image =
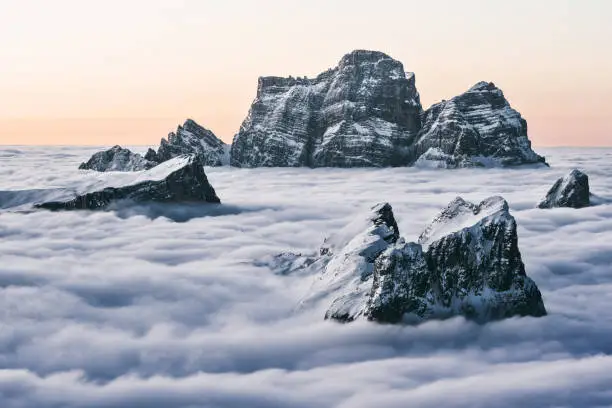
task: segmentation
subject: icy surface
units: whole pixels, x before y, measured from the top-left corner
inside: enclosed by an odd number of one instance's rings
[[[478,205],[466,201],[460,197],[455,198],[427,227],[424,232],[420,235],[418,243],[426,248],[433,242],[443,237],[471,226],[482,220],[486,220],[490,216],[499,216],[499,211],[507,211],[508,207],[506,202],[502,197],[494,196],[484,201]]]
[[[198,208],[180,208],[187,222],[174,223],[166,212],[132,211],[128,212],[30,213],[0,212],[0,406],[9,408],[152,407],[390,407],[604,407],[612,404],[612,235],[612,149],[541,149],[552,167],[537,169],[460,169],[448,172],[413,168],[365,169],[264,169],[206,168],[206,173],[223,201],[221,212],[207,213]],[[526,269],[542,292],[548,317],[509,319],[482,326],[457,318],[410,327],[384,326],[363,321],[341,325],[320,319],[329,305],[324,301],[296,311],[296,300],[310,289],[312,278],[306,271],[280,276],[255,261],[282,252],[308,253],[376,202],[391,202],[402,235],[413,242],[425,226],[458,195],[474,203],[495,194],[505,197],[517,222],[520,247]],[[93,176],[75,168],[99,148],[0,147],[0,204],[17,190],[72,187]],[[576,167],[588,174],[592,191],[604,198],[604,204],[578,209],[539,210],[534,207],[554,182]],[[143,154],[147,147],[124,146]]]

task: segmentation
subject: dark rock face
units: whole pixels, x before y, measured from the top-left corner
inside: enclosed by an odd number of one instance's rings
[[[138,154],[134,153],[129,150],[117,145],[107,150],[95,153],[87,162],[83,163],[79,166],[79,169],[86,170],[93,170],[102,172],[109,171],[137,171],[146,170],[154,167],[157,163],[150,161]]]
[[[434,105],[423,114],[423,125],[415,143],[411,148],[411,162],[416,161],[416,165],[427,165],[427,162],[434,162],[434,167],[511,166],[526,164],[545,164],[545,159],[533,151],[527,135],[527,123],[516,110],[512,109],[501,90],[492,83],[480,82],[464,93],[449,100]]]
[[[96,209],[103,208],[114,202],[121,200],[129,200],[135,202],[198,202],[219,203],[220,201],[208,180],[204,171],[203,164],[199,156],[178,156],[143,173],[135,174],[129,181],[124,178],[113,180],[106,180],[103,186],[97,184],[92,188],[73,194],[67,195],[65,199],[41,203],[35,207],[53,210],[89,209]]]
[[[228,163],[227,154],[228,148],[225,143],[215,136],[213,132],[201,126],[191,119],[187,119],[183,125],[178,127],[176,132],[171,132],[167,139],[162,139],[157,152],[150,148],[145,157],[146,159],[160,163],[164,162],[178,156],[188,154],[194,154],[198,155],[206,166],[221,166]]]
[[[353,320],[355,315],[363,306],[363,301],[371,287],[371,277],[374,270],[374,263],[383,251],[399,239],[399,231],[391,207],[387,202],[373,207],[369,215],[350,224],[330,239],[326,240],[319,253],[325,257],[318,262],[325,265],[323,276],[319,282],[319,289],[324,293],[330,290],[337,291],[347,287],[352,289],[335,299],[327,311],[324,317],[346,322]]]
[[[377,206],[365,222],[357,221],[345,228],[324,244],[320,257],[308,264],[312,271],[318,271],[318,276],[309,295],[304,302],[333,298],[324,318],[347,323],[361,317],[383,323],[417,323],[432,319],[442,319],[459,315],[481,323],[513,316],[545,316],[546,312],[540,292],[534,282],[526,275],[518,245],[516,222],[509,212],[507,202],[500,197],[492,197],[476,205],[458,198],[437,216],[421,235],[418,243],[406,242],[399,235],[391,207],[387,204]]]
[[[591,196],[589,186],[589,180],[586,174],[574,168],[570,173],[556,181],[543,200],[538,204],[538,208],[547,209],[558,207],[583,208],[591,205]]]
[[[156,151],[149,147],[144,157],[147,160],[157,163],[157,155]]]
[[[402,64],[381,52],[358,50],[344,56],[337,67],[321,74],[314,79],[267,77],[260,78],[256,98],[233,143],[231,153],[231,164],[238,167],[287,166],[333,167],[394,166],[405,164],[408,148],[420,128],[420,115],[422,110],[413,74],[406,74]]]
[[[79,169],[90,169],[100,171],[137,171],[150,169],[160,163],[165,162],[177,156],[194,154],[200,157],[201,162],[206,166],[221,166],[229,163],[229,147],[209,130],[204,128],[191,119],[187,119],[183,125],[178,127],[176,132],[172,132],[168,135],[168,139],[162,139],[157,152],[150,147],[143,157],[119,146],[115,146],[109,150],[96,153],[87,162],[80,165]]]
[[[428,267],[431,272],[430,291],[423,299],[433,298],[435,307],[427,309],[421,313],[414,311],[415,317],[424,318],[431,316],[441,317],[459,315],[479,321],[495,320],[515,316],[542,316],[546,314],[541,295],[534,282],[527,277],[518,246],[517,226],[514,218],[510,214],[506,201],[500,197],[491,197],[476,205],[466,202],[459,198],[453,201],[432,223],[419,238],[419,243],[426,250],[425,257]]]
[[[358,50],[344,56],[337,67],[321,74],[314,79],[269,77],[260,77],[256,98],[232,145],[231,164],[238,167],[286,166],[333,167],[373,167],[415,165],[432,167],[507,166],[545,163],[544,158],[533,152],[527,133],[527,122],[511,107],[501,91],[493,83],[480,82],[466,92],[448,101],[439,102],[423,113],[413,73],[405,73],[401,63],[380,52]]]
[[[363,310],[363,315],[370,320],[388,323],[399,323],[403,321],[405,313],[425,314],[432,299],[426,299],[431,286],[431,276],[421,246],[414,243],[405,243],[403,240],[396,245],[390,247],[377,258],[373,275],[372,288]]]

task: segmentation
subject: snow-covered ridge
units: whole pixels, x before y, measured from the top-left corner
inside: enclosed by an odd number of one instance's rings
[[[215,136],[213,132],[201,126],[191,119],[187,119],[183,125],[179,125],[176,131],[169,134],[167,139],[161,139],[158,150],[149,149],[144,157],[138,154],[117,145],[108,150],[95,153],[86,163],[81,164],[80,169],[93,170],[101,172],[113,171],[130,172],[149,169],[178,156],[194,154],[199,156],[201,161],[207,166],[229,165],[229,147],[221,140]]]
[[[137,171],[149,169],[153,167],[157,164],[146,159],[139,154],[131,152],[129,149],[122,148],[118,144],[107,150],[95,153],[87,162],[82,163],[78,168],[82,170],[93,170],[101,172],[110,171]]]
[[[531,144],[527,136],[527,124],[518,111],[514,110],[505,98],[503,92],[492,83],[479,82],[464,93],[449,100],[435,104],[423,114],[423,125],[415,143],[411,148],[417,165],[428,166],[427,161],[434,161],[430,167],[470,167],[474,166],[491,167],[527,164],[545,164],[544,158],[536,154],[531,148]],[[438,160],[446,160],[446,166],[434,163]]]
[[[358,50],[343,56],[337,67],[324,72],[313,79],[297,78],[263,77],[259,79],[257,96],[232,145],[231,164],[240,167],[279,166],[341,167],[374,166],[378,167],[402,164],[402,159],[398,153],[408,146],[406,136],[415,135],[419,128],[421,107],[413,76],[407,76],[401,63],[381,52]]]
[[[74,184],[71,189],[57,189],[48,191],[42,190],[34,200],[34,207],[55,210],[88,209],[103,208],[116,201],[125,200],[136,202],[207,202],[217,203],[220,201],[206,176],[201,158],[196,155],[185,155],[173,158],[149,170],[138,172],[114,172],[100,173],[94,178],[84,178],[80,184]]]
[[[212,131],[201,126],[192,119],[187,119],[182,126],[178,126],[176,132],[169,133],[168,138],[160,140],[160,145],[156,153],[151,149],[145,157],[150,160],[160,163],[180,155],[190,154],[194,154],[198,155],[206,166],[219,166],[227,164],[226,155],[226,145],[223,141],[216,137]]]
[[[431,319],[439,319],[459,315],[481,322],[515,316],[544,316],[546,312],[539,290],[533,281],[526,276],[518,245],[516,222],[509,212],[508,203],[501,197],[496,196],[485,199],[478,205],[466,201],[459,197],[451,202],[422,233],[418,243],[406,242],[399,234],[391,206],[386,203],[374,206],[370,214],[361,216],[325,241],[318,257],[300,259],[293,254],[289,263],[282,262],[283,273],[291,273],[291,267],[310,270],[315,275],[315,280],[307,295],[300,303],[302,307],[318,302],[329,302],[324,318],[347,322],[361,318],[387,323],[416,323]],[[286,262],[288,257],[278,257]]]
[[[493,196],[488,198],[477,205],[466,201],[460,197],[453,200],[427,227],[419,237],[418,242],[425,249],[433,242],[438,240],[443,237],[474,225],[482,220],[485,221],[490,217],[499,216],[505,216],[509,215],[507,202],[501,197],[497,196]]]
[[[404,71],[403,64],[378,51],[357,50],[344,56],[336,67],[322,73],[313,79],[301,78],[261,77],[258,82],[257,95],[232,145],[231,164],[240,167],[278,166],[341,167],[371,167],[415,165],[422,167],[444,168],[467,167],[498,167],[528,164],[545,164],[544,159],[533,151],[527,135],[527,124],[517,111],[511,108],[502,91],[491,82],[479,82],[462,94],[447,101],[439,102],[423,113],[413,73]]]
[[[157,151],[150,149],[143,159],[135,156],[133,160],[118,159],[112,170],[129,171],[148,167],[182,154],[198,154],[207,166],[231,165],[237,167],[371,167],[412,166],[435,168],[478,167],[499,167],[525,165],[546,165],[545,159],[533,151],[527,133],[527,123],[505,98],[503,92],[491,82],[478,82],[462,94],[436,104],[426,111],[422,109],[414,73],[405,71],[402,63],[379,51],[356,50],[343,56],[336,67],[323,72],[314,78],[266,76],[258,79],[257,94],[230,147],[209,131],[190,119],[161,141]],[[106,172],[107,164],[96,166]]]

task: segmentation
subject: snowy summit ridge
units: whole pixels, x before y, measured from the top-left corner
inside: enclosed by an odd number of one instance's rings
[[[192,119],[187,119],[182,126],[178,126],[176,132],[169,132],[167,139],[162,138],[157,151],[149,148],[144,157],[127,149],[116,146],[108,150],[95,153],[87,162],[82,164],[79,168],[103,172],[110,171],[119,171],[126,172],[146,170],[179,156],[196,154],[205,166],[221,166],[229,163],[229,147],[221,140],[215,136],[213,132],[201,126]]]
[[[259,78],[257,94],[249,112],[233,142],[231,153],[231,165],[239,167],[295,167],[299,166],[320,167],[376,167],[402,165],[405,161],[401,153],[408,148],[411,137],[415,137],[420,127],[420,116],[422,109],[413,74],[406,75],[402,63],[381,52],[357,50],[344,56],[335,68],[322,73],[313,79],[297,78],[263,77]]]
[[[302,304],[325,300],[330,303],[324,318],[347,322],[362,318],[383,323],[417,323],[432,319],[441,319],[459,315],[481,323],[516,316],[544,316],[546,312],[540,292],[535,284],[526,274],[519,249],[516,222],[509,212],[507,201],[495,195],[475,205],[459,197],[451,202],[422,233],[417,243],[405,241],[399,234],[391,207],[388,203],[378,205],[367,215],[356,220],[325,243],[318,259],[308,263],[316,275],[315,282]],[[349,238],[349,231],[355,235]]]
[[[439,162],[434,167],[512,166],[516,165],[545,163],[545,159],[534,152],[527,135],[527,124],[518,111],[513,109],[505,98],[503,92],[492,83],[479,82],[464,93],[449,100],[435,104],[423,114],[423,124],[416,141],[412,147],[412,157],[417,160],[417,165],[425,166],[427,161]]]
[[[226,155],[227,148],[225,143],[215,136],[213,132],[201,126],[192,119],[187,119],[182,126],[178,126],[176,132],[169,133],[167,139],[161,139],[160,145],[156,153],[151,148],[144,157],[151,161],[161,163],[181,155],[190,154],[194,154],[199,155],[205,166],[219,166],[227,164]]]
[[[104,208],[118,201],[124,200],[137,203],[158,202],[188,202],[219,203],[220,201],[214,189],[207,179],[201,157],[197,155],[183,155],[175,157],[148,170],[144,171],[129,173],[114,172],[102,174],[92,183],[80,186],[76,189],[66,190],[50,199],[37,203],[34,207],[52,210],[99,209]]]
[[[336,67],[321,74],[314,79],[301,78],[261,77],[258,84],[257,96],[232,145],[231,164],[238,167],[284,166],[337,167],[374,167],[414,165],[428,167],[512,166],[516,165],[545,163],[544,158],[533,152],[527,133],[527,124],[517,111],[511,108],[502,91],[491,82],[479,82],[461,95],[434,105],[423,112],[413,73],[405,72],[402,63],[378,51],[356,50],[344,56]]]
[[[230,147],[208,130],[189,119],[166,139],[162,139],[158,150],[149,149],[141,166],[160,163],[182,154],[198,154],[207,166],[231,165],[237,167],[371,167],[410,166],[441,168],[472,167],[499,167],[546,163],[544,158],[533,151],[527,133],[527,122],[511,106],[500,89],[490,82],[479,82],[460,95],[433,105],[425,111],[421,104],[414,73],[405,71],[402,63],[379,51],[356,50],[343,56],[335,67],[323,72],[314,78],[266,76],[258,78],[257,94]],[[112,170],[133,171],[135,166],[111,166]],[[106,166],[91,167],[106,172]]]
[[[146,170],[154,167],[157,163],[149,161],[140,155],[118,145],[116,145],[105,151],[96,152],[87,162],[82,163],[78,168],[82,170],[93,170],[102,172],[109,171],[137,171]]]

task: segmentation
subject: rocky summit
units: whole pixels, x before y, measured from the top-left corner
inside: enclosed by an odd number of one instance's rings
[[[589,185],[589,180],[587,175],[579,170],[575,169],[568,174],[558,179],[538,205],[538,208],[547,209],[558,207],[583,208],[591,205],[591,195]]]
[[[415,143],[411,146],[410,161],[420,166],[453,168],[458,167],[496,167],[529,164],[545,164],[545,159],[534,152],[527,135],[527,123],[516,110],[512,109],[501,90],[492,83],[480,82],[466,92],[449,100],[438,103],[423,113],[422,127]]]
[[[144,172],[128,174],[117,174],[109,173],[89,184],[80,188],[78,192],[66,191],[60,197],[56,197],[51,201],[36,204],[35,207],[53,210],[94,209],[104,208],[120,200],[126,200],[137,203],[156,202],[196,202],[219,203],[220,201],[206,176],[201,158],[195,155],[176,157]]]
[[[161,139],[160,145],[157,151],[149,148],[144,157],[119,146],[115,146],[108,150],[95,153],[87,162],[80,165],[79,169],[89,169],[103,172],[108,171],[122,171],[126,172],[146,170],[178,156],[196,154],[205,166],[221,166],[229,163],[229,147],[221,140],[215,136],[213,132],[201,126],[191,119],[187,119],[183,125],[179,125],[176,131],[169,134],[167,139]]]
[[[545,159],[533,151],[527,133],[527,122],[511,106],[500,89],[490,82],[480,82],[461,95],[433,105],[426,112],[422,108],[413,73],[405,71],[402,63],[379,51],[357,50],[343,56],[337,66],[313,78],[268,76],[259,78],[256,97],[230,147],[208,130],[190,119],[161,141],[157,151],[151,149],[132,166],[117,158],[117,165],[107,166],[98,163],[105,152],[96,153],[92,159],[95,168],[127,171],[165,161],[182,154],[197,154],[207,166],[231,165],[237,167],[367,167],[412,166],[435,168],[480,167],[500,167],[533,164],[546,165]]]
[[[544,316],[546,312],[540,292],[534,282],[526,275],[518,245],[517,225],[502,197],[490,197],[477,205],[458,198],[449,204],[422,233],[418,242],[406,242],[400,235],[390,204],[379,204],[366,216],[357,220],[336,234],[324,244],[317,259],[308,261],[309,268],[317,275],[308,295],[302,300],[302,304],[317,301],[330,302],[324,318],[345,322],[363,318],[382,323],[418,323],[432,319],[442,319],[460,315],[480,323],[516,316]]]
[[[336,67],[325,72],[313,79],[299,78],[263,77],[259,79],[257,95],[246,118],[234,140],[231,151],[231,165],[241,167],[282,166],[337,167],[374,167],[416,165],[431,167],[511,166],[527,164],[545,164],[544,158],[533,152],[527,133],[527,124],[518,112],[510,107],[501,90],[492,83],[480,82],[461,95],[434,105],[425,112],[422,108],[413,73],[405,73],[402,63],[381,52],[358,50],[344,56]]]
[[[166,139],[162,139],[157,152],[150,148],[145,157],[148,160],[161,163],[181,155],[190,154],[198,155],[203,163],[207,166],[221,166],[228,163],[227,155],[229,151],[229,147],[221,140],[215,136],[213,132],[201,126],[192,119],[187,119],[181,127],[180,124],[175,132],[171,132]]]
[[[413,74],[405,72],[402,63],[381,52],[358,50],[344,56],[336,67],[325,72],[313,79],[299,78],[261,77],[258,84],[257,95],[244,122],[234,139],[231,151],[231,165],[239,167],[282,166],[336,167],[396,166],[405,164],[408,148],[419,130],[422,109]]]
[[[154,167],[157,163],[149,161],[140,155],[118,145],[115,146],[107,150],[95,153],[87,162],[82,163],[79,167],[79,169],[86,170],[93,170],[102,172],[109,171],[137,171],[146,170]]]

